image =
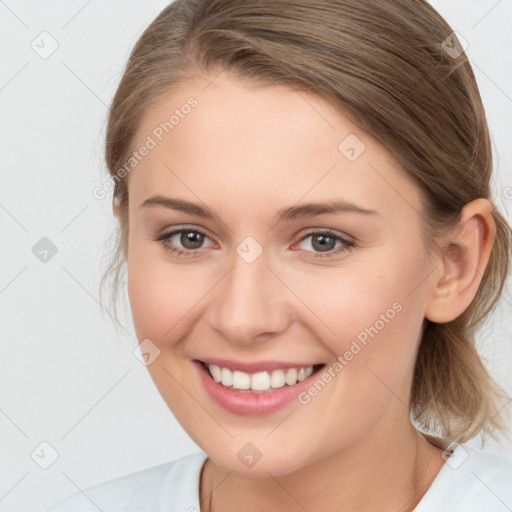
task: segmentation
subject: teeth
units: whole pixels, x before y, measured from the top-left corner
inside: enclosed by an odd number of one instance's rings
[[[222,368],[213,364],[208,364],[207,366],[214,381],[222,384],[223,386],[241,390],[266,391],[272,388],[276,389],[288,385],[294,385],[308,377],[313,373],[313,366],[297,368],[281,369],[277,369],[270,372],[265,371],[252,374],[240,371],[232,371],[227,368]]]
[[[232,375],[233,375],[232,384],[235,389],[242,389],[247,390],[251,388],[251,375],[247,373],[239,371],[234,371]]]
[[[287,370],[285,377],[285,381],[287,385],[293,385],[297,383],[297,369],[293,368]]]
[[[221,369],[216,365],[209,365],[209,370],[215,382],[220,382],[222,377],[221,375],[222,375]]]
[[[223,368],[221,370],[221,384],[227,387],[231,386],[233,383],[233,374],[229,369]]]
[[[258,391],[268,390],[270,387],[270,377],[268,372],[265,371],[250,375],[250,389]],[[244,375],[249,375],[248,373]],[[242,372],[237,372],[240,373]]]
[[[285,373],[283,370],[275,370],[271,373],[270,380],[270,387],[275,388],[279,388],[284,386],[286,382],[286,378]]]

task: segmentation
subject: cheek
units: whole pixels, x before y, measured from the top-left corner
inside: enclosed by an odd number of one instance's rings
[[[403,251],[400,246],[380,253],[378,258],[372,257],[371,264],[366,265],[359,263],[337,269],[329,269],[293,276],[291,286],[307,307],[303,318],[310,317],[308,324],[322,342],[332,353],[342,357],[343,370],[351,380],[365,381],[363,386],[369,386],[368,379],[378,385],[375,375],[368,375],[372,370],[392,388],[397,387],[404,371],[412,361],[415,352],[424,314],[424,299],[421,286],[417,286],[427,274],[419,245],[412,255],[412,249]]]
[[[211,276],[207,269],[194,265],[181,265],[171,264],[167,261],[161,251],[156,251],[152,249],[131,247],[129,252],[127,288],[135,329],[139,340],[149,338],[159,346],[163,345],[163,340],[177,340],[181,338],[186,324],[190,317],[194,315],[195,306],[201,299],[210,287]]]
[[[198,283],[208,283],[207,275],[202,280],[200,269],[194,270],[190,267],[169,264],[160,257],[155,258],[134,249],[129,256],[127,286],[134,327],[139,342],[148,339],[159,348],[159,355],[147,367],[149,373],[161,395],[180,423],[190,429],[196,424],[202,424],[204,420],[199,411],[191,410],[188,395],[184,394],[180,383],[186,383],[190,378],[190,367],[181,363],[188,359],[185,344],[181,343],[190,333],[197,316],[197,304],[208,288],[198,288]]]
[[[420,286],[410,293],[424,276],[424,269],[419,261],[403,253],[400,258],[398,252],[381,258],[378,264],[368,266],[358,265],[326,273],[322,276],[311,274],[294,280],[294,289],[311,311],[308,325],[318,338],[333,354],[332,363],[323,371],[328,373],[321,382],[314,382],[302,402],[306,408],[311,407],[322,415],[329,436],[341,443],[355,438],[381,417],[389,406],[396,406],[398,411],[405,410],[408,396],[418,338],[422,323],[422,300]]]

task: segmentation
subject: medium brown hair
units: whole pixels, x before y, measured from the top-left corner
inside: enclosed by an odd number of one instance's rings
[[[504,394],[487,372],[475,347],[475,333],[500,298],[509,269],[512,244],[512,230],[492,201],[490,186],[493,164],[490,138],[483,105],[470,63],[446,21],[425,0],[329,0],[264,1],[230,0],[177,0],[164,9],[143,33],[132,52],[111,106],[106,137],[106,161],[111,178],[117,177],[114,194],[120,209],[120,226],[115,243],[115,253],[100,286],[112,277],[114,311],[122,268],[126,255],[128,231],[128,179],[118,179],[116,172],[128,159],[143,113],[177,85],[200,75],[213,77],[223,70],[255,85],[284,85],[319,95],[383,145],[406,174],[416,182],[422,194],[424,234],[429,252],[439,249],[440,234],[457,225],[463,205],[477,198],[488,198],[493,204],[492,214],[497,228],[495,242],[477,293],[468,310],[451,322],[438,324],[425,320],[413,377],[410,406],[417,424],[426,431],[451,441],[465,442],[480,432],[492,434],[505,430],[500,408]],[[460,48],[459,56],[446,48]]]

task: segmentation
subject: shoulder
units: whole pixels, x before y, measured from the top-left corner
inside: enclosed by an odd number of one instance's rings
[[[506,456],[488,452],[466,444],[457,445],[452,454],[448,459],[414,512],[463,512],[500,512],[510,511],[512,507],[512,458]]]
[[[131,511],[136,512],[150,511],[154,512],[178,510],[183,511],[199,509],[199,478],[201,469],[207,458],[206,454],[200,451],[157,466],[152,467],[100,483],[79,491],[49,508],[44,512],[85,512],[102,510],[103,512],[120,511],[127,512]]]

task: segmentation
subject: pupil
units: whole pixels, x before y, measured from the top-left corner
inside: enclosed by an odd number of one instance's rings
[[[202,234],[194,232],[182,232],[180,239],[180,241],[186,249],[193,249],[198,248],[202,245],[204,237]]]
[[[313,237],[312,244],[315,249],[320,251],[325,252],[333,249],[335,244],[334,238],[330,236],[321,234]],[[326,244],[326,239],[332,243],[327,242]]]

